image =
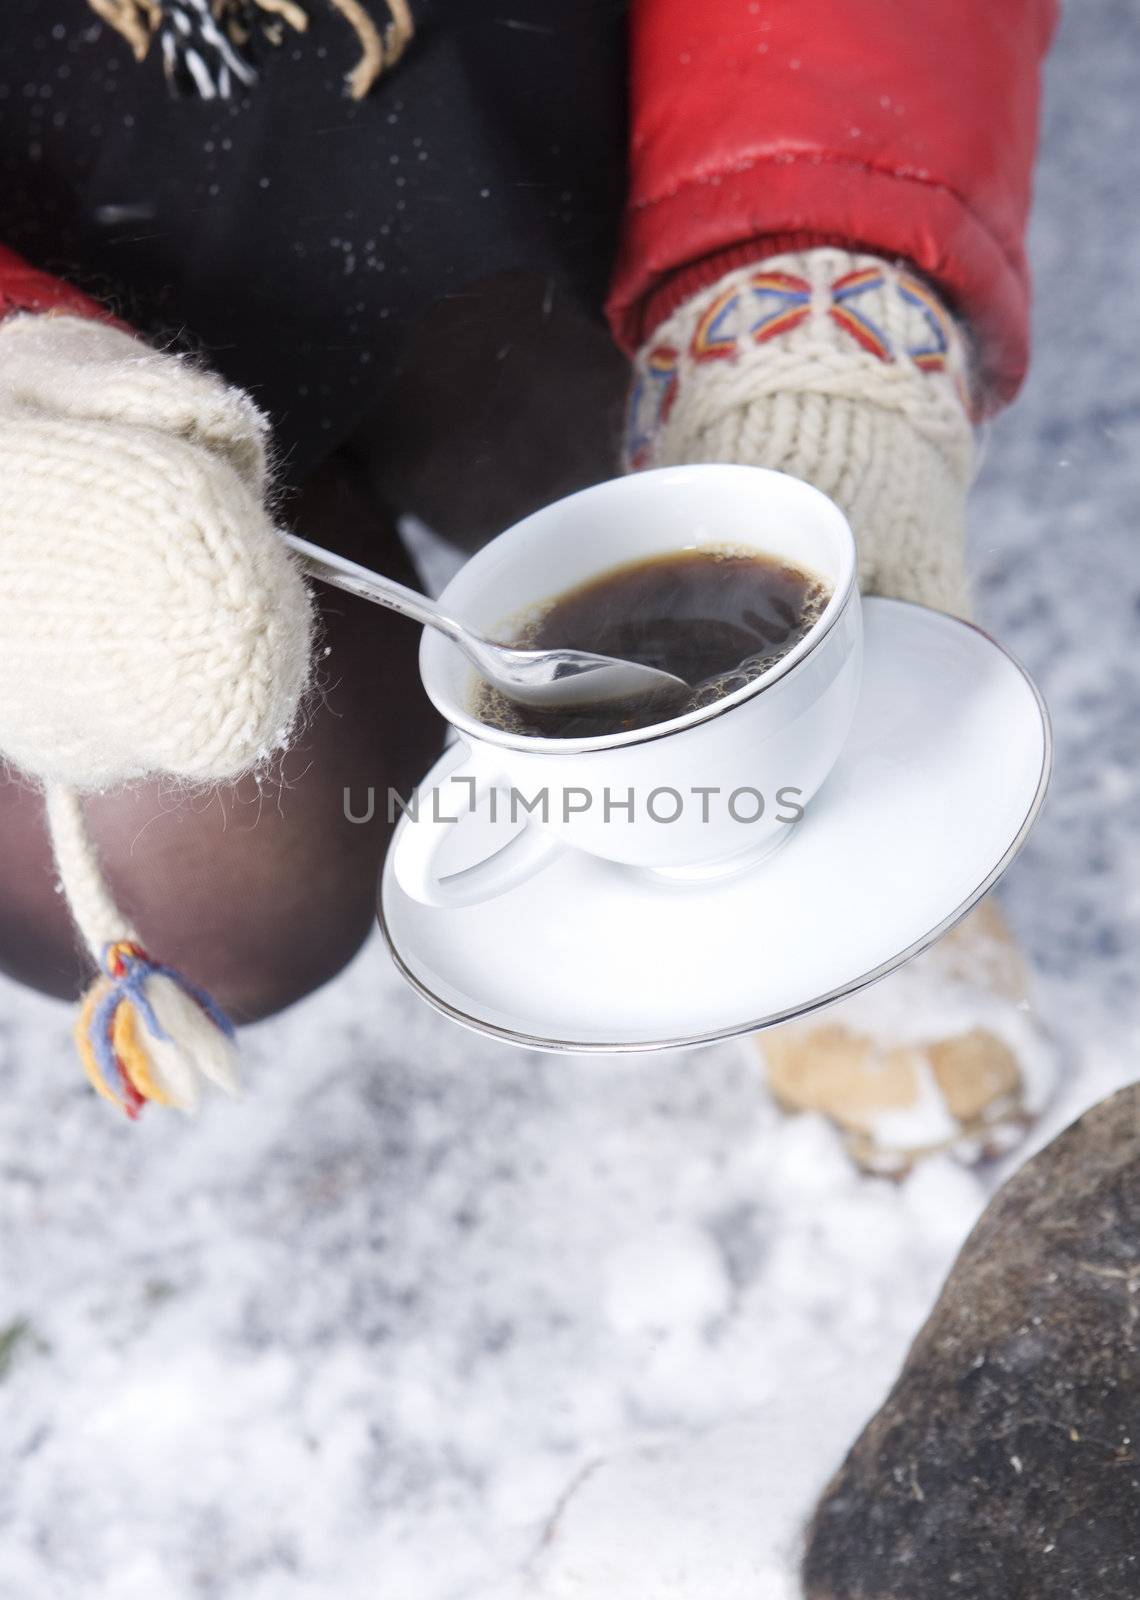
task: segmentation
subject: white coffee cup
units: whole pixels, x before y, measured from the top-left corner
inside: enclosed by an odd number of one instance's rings
[[[442,607],[492,637],[509,637],[509,620],[614,567],[639,559],[704,547],[756,550],[801,567],[827,582],[831,598],[805,637],[766,673],[713,704],[654,726],[585,739],[526,736],[482,723],[473,713],[475,678],[467,661],[444,635],[427,628],[420,646],[420,671],[428,696],[460,736],[411,803],[393,841],[395,877],[406,894],[427,905],[449,907],[476,903],[508,890],[569,846],[634,869],[689,882],[738,870],[789,837],[840,753],[854,714],[861,672],[862,630],[853,535],[840,509],[819,491],[790,476],[761,468],[711,464],[670,467],[625,476],[573,494],[535,513],[498,536],[465,564],[441,595]],[[521,823],[506,843],[458,871],[442,871],[444,849],[484,811],[494,789],[499,815]]]

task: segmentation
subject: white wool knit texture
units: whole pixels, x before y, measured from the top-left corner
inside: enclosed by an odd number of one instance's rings
[[[266,510],[265,421],[250,401],[186,359],[153,351],[124,331],[69,316],[18,316],[0,324],[0,663],[0,755],[37,778],[91,791],[157,773],[202,783],[236,777],[286,740],[309,676],[312,602]]]
[[[823,248],[768,258],[729,273],[680,307],[637,354],[626,433],[626,466],[636,468],[690,462],[737,462],[776,468],[812,483],[842,506],[857,537],[862,588],[963,615],[970,609],[964,559],[965,501],[974,468],[974,436],[967,408],[967,348],[961,333],[931,290],[906,269],[867,255]]]
[[[82,795],[154,774],[200,784],[235,778],[287,742],[309,676],[313,619],[312,601],[266,510],[266,421],[248,399],[183,357],[155,352],[124,331],[80,317],[17,315],[0,324],[0,759],[42,782],[58,873],[79,933],[100,966],[109,948],[142,940],[109,891],[84,816]],[[235,1055],[229,1036],[176,976],[152,965],[146,980],[146,1005],[135,1035],[152,1083],[168,1104],[194,1109],[200,1075],[231,1091],[236,1088]]]

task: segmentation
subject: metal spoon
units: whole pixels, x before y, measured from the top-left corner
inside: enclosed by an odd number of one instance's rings
[[[480,675],[507,698],[532,707],[573,707],[636,699],[657,694],[673,698],[688,691],[689,685],[673,674],[631,661],[574,649],[531,650],[515,648],[490,641],[447,614],[421,593],[287,532],[283,539],[299,558],[306,574],[444,632],[464,653]]]

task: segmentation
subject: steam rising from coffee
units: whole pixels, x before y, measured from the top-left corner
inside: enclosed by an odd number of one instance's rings
[[[691,686],[686,693],[660,694],[602,707],[540,710],[515,704],[485,683],[476,685],[471,711],[483,723],[512,733],[550,737],[592,737],[654,725],[708,706],[753,683],[788,654],[820,618],[831,592],[823,580],[793,565],[757,552],[705,547],[629,563],[614,568],[557,597],[512,630],[506,642],[524,648],[576,648],[632,660],[673,673]]]

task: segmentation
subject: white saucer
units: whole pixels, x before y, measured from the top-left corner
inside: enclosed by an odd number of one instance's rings
[[[865,600],[865,662],[861,698],[850,737],[837,766],[783,847],[745,872],[704,885],[665,883],[569,849],[528,881],[493,900],[463,909],[430,909],[408,898],[394,881],[389,852],[380,887],[379,920],[396,964],[411,984],[440,1011],[471,1028],[526,1046],[576,1052],[672,1049],[756,1030],[804,1014],[882,977],[945,933],[993,885],[1023,844],[1043,802],[1052,763],[1047,711],[1030,677],[999,645],[968,624],[908,603]]]

